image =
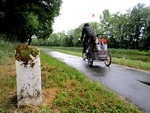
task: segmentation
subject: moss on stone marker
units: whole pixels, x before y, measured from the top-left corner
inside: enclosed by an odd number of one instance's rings
[[[30,66],[33,67],[35,63],[34,64],[34,59],[39,56],[39,51],[37,47],[30,46],[22,44],[20,44],[16,46],[16,50],[15,57],[17,61],[22,61],[24,66],[27,66],[28,64],[32,65]]]

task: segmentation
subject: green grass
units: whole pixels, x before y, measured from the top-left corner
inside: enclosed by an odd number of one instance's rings
[[[118,49],[109,49],[109,51],[113,57],[119,58],[123,58],[132,60],[136,60],[144,62],[150,62],[150,51],[146,51],[132,50]]]
[[[116,49],[110,48],[110,50],[109,48],[110,52],[114,53],[123,54],[127,54],[134,55],[132,54],[136,55],[149,56],[150,56],[150,50],[148,51],[132,50],[133,49]]]
[[[133,67],[139,69],[147,70],[150,71],[150,62],[143,62],[138,60],[134,60],[123,58],[113,58],[113,61],[114,63],[126,66]]]
[[[8,57],[15,55],[14,54],[14,50],[15,46],[13,45],[16,45],[7,41],[1,40],[0,38],[0,64],[2,64],[6,63]]]
[[[134,60],[138,60],[144,62],[150,62],[150,56],[134,55],[133,53],[132,55],[126,54],[113,53],[111,52],[112,57],[121,58],[129,59]]]
[[[42,100],[43,100],[41,104],[36,106],[26,106],[18,108],[16,105],[16,79],[15,64],[14,51],[15,53],[14,46],[16,45],[8,42],[1,41],[0,44],[1,49],[1,54],[4,57],[0,57],[1,62],[0,65],[0,87],[1,85],[0,94],[0,112],[3,113],[49,113],[54,112],[67,113],[71,112],[78,113],[99,113],[103,112],[108,113],[143,113],[136,106],[131,103],[127,102],[124,98],[113,92],[108,89],[102,85],[95,82],[87,78],[81,73],[75,69],[46,54],[46,53],[41,52],[41,61],[42,95]],[[64,50],[61,49],[63,48],[56,48],[67,53],[71,53],[75,55],[81,55],[80,50],[81,52],[81,48],[68,48],[68,51]],[[7,60],[4,59],[6,58]]]
[[[50,56],[43,52],[41,52],[41,56],[42,88],[42,98],[43,102],[40,105],[36,106],[26,106],[19,108],[16,105],[16,91],[15,70],[15,66],[14,57],[9,57],[8,64],[4,65],[0,64],[0,71],[1,75],[0,84],[2,88],[1,87],[0,94],[0,112],[5,113],[49,113],[53,112],[68,113],[72,112],[77,113],[89,113],[93,112],[98,113],[104,112],[107,113],[113,112],[112,113],[142,113],[138,108],[131,103],[127,102],[124,98],[111,91],[102,85],[95,82],[87,78],[81,73],[75,69],[69,66]],[[6,70],[1,70],[4,68]]]
[[[56,111],[60,111],[65,113],[72,112],[90,112],[88,113],[95,112],[104,112],[108,113],[113,112],[115,113],[120,112],[124,113],[125,112],[131,113],[135,112],[139,112],[135,106],[125,101],[124,99],[100,84],[98,84],[95,82],[87,78],[81,73],[75,69],[53,58],[42,52],[41,54],[42,58],[42,62],[46,63],[50,66],[48,70],[51,73],[47,73],[44,78],[46,79],[42,81],[49,81],[49,83],[45,82],[44,82],[43,87],[47,88],[56,86],[59,89],[56,97],[53,101],[54,107]]]
[[[149,70],[150,72],[150,56],[149,51],[145,52],[147,51],[130,50],[118,49],[109,49],[109,51],[112,57],[112,63],[123,65],[136,68],[140,69]],[[52,50],[55,50],[65,53],[74,55],[82,57],[81,56],[81,54],[82,48],[76,47],[44,47]]]

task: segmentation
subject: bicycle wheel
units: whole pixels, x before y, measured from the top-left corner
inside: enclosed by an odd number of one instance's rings
[[[105,65],[108,67],[109,67],[112,61],[112,59],[110,53],[108,51],[107,56],[107,61],[104,61]]]
[[[88,56],[88,65],[91,66],[93,65],[93,53],[91,51]]]

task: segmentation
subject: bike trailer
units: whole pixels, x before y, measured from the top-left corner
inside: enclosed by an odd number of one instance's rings
[[[103,38],[96,38],[96,46],[98,57],[97,59],[100,60],[105,61],[103,60],[107,60],[107,40]]]

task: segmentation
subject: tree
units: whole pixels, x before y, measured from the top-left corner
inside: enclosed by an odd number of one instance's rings
[[[61,7],[62,0],[1,0],[0,3],[0,34],[5,34],[9,40],[16,40],[22,42],[24,42],[31,38],[31,36],[35,34],[38,38],[42,38],[45,39],[49,37],[49,36],[52,32],[53,31],[52,26],[55,17],[59,15],[60,5]]]
[[[149,17],[150,13],[150,7],[146,7],[144,6],[146,5],[142,4],[139,3],[138,5],[133,8],[130,14],[129,20],[128,24],[129,34],[128,36],[130,41],[129,42],[130,48],[135,49],[140,49],[142,46],[143,43],[144,45],[143,41],[146,40],[147,37],[149,37],[149,33],[150,33],[148,29],[149,23],[148,19],[150,16]],[[142,45],[141,43],[142,40]]]
[[[100,23],[101,31],[105,32],[108,31],[113,35],[113,38],[112,40],[110,38],[109,43],[110,45],[111,41],[113,40],[113,42],[117,42],[119,48],[136,49],[144,49],[148,50],[150,47],[149,48],[150,34],[150,7],[145,7],[145,5],[140,3],[135,6],[134,6],[132,10],[128,10],[128,12],[124,14],[121,14],[118,12],[114,14],[110,14],[109,11],[110,10],[104,10],[102,15],[100,15]],[[112,46],[115,44],[113,43],[111,45]]]
[[[95,36],[97,32],[97,34],[102,34],[104,33],[109,34],[108,41],[108,47],[115,48],[134,49],[149,50],[150,48],[150,7],[145,7],[145,5],[143,4],[138,4],[130,10],[129,9],[127,13],[122,14],[118,12],[114,14],[110,14],[109,10],[104,10],[102,15],[100,15],[100,23],[93,22],[89,22],[90,26],[92,27],[95,32]],[[78,47],[82,45],[82,43],[78,41],[78,38],[80,38],[83,25],[83,22],[80,26],[74,29],[69,30],[67,33],[57,33],[55,37],[51,35],[49,40],[50,42],[54,40],[55,38],[55,45],[68,46],[76,46]],[[35,21],[35,25],[39,24],[37,20],[37,23],[35,18]],[[0,13],[1,18],[3,14],[4,13]]]
[[[101,32],[103,33],[110,30],[109,27],[110,29],[110,19],[111,21],[110,17],[111,19],[111,15],[109,11],[109,9],[108,11],[107,9],[103,11],[102,15],[100,15],[100,22],[101,26],[100,24],[101,28]]]
[[[72,33],[73,37],[73,46],[80,47],[82,46],[82,44],[79,40],[80,36],[81,38],[82,25],[80,25],[80,26],[76,28],[73,30],[73,35]]]

